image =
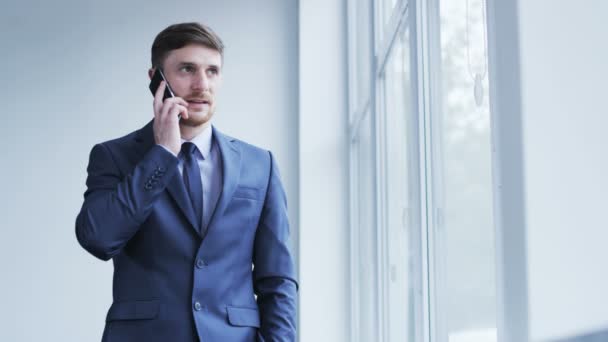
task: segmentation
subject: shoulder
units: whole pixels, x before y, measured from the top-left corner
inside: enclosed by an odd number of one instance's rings
[[[110,156],[116,164],[121,165],[135,164],[150,147],[152,147],[153,141],[153,135],[151,122],[142,128],[112,139],[107,140],[99,143],[94,146],[91,152],[92,156],[101,153]],[[94,152],[99,151],[98,153]]]
[[[102,145],[107,146],[105,147],[116,149],[114,148],[128,147],[128,146],[133,144],[137,139],[139,135],[139,130],[138,130],[131,132],[122,136],[107,140],[100,143]]]
[[[265,159],[270,159],[270,151],[268,150],[232,136],[219,131],[215,127],[213,132],[217,140],[218,139],[222,139],[227,142],[237,150],[240,152],[242,158]]]
[[[134,131],[125,135],[98,143],[95,147],[102,148],[108,152],[115,158],[126,157],[137,150],[135,148],[138,140],[138,131]]]

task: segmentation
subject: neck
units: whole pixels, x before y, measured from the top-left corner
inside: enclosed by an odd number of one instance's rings
[[[210,126],[211,122],[207,120],[204,124],[196,126],[191,126],[180,124],[180,131],[181,137],[185,140],[189,141],[191,140],[202,132]]]

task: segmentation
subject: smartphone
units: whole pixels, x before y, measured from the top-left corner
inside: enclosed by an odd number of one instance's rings
[[[153,96],[154,96],[162,80],[163,81],[164,80],[166,84],[166,86],[163,97],[163,101],[167,98],[175,96],[173,92],[160,67],[158,67],[155,71],[151,80],[149,87],[151,91]]]
[[[160,85],[160,82],[164,80],[166,85],[165,90],[163,96],[163,101],[170,97],[175,97],[174,92],[173,92],[169,83],[166,79],[160,67],[157,67],[149,84],[149,88],[153,96],[154,96],[157,90]],[[181,114],[179,114],[177,119],[181,119]]]

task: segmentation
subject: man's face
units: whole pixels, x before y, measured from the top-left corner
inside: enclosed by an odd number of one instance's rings
[[[190,126],[199,126],[209,121],[212,117],[216,108],[216,92],[220,85],[222,80],[221,75],[222,58],[219,52],[210,48],[196,44],[191,44],[169,52],[163,64],[163,71],[175,95],[182,98],[188,102],[188,119],[182,119],[179,124]]]

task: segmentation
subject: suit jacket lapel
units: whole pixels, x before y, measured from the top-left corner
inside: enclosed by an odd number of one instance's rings
[[[222,176],[223,184],[220,196],[211,217],[207,228],[203,234],[203,239],[209,230],[213,227],[215,222],[221,217],[226,209],[239,182],[241,165],[241,157],[240,152],[235,143],[235,139],[227,136],[223,134],[212,125],[213,132],[213,136],[218,145],[220,151],[222,163],[222,168],[223,172]]]
[[[167,185],[167,190],[187,219],[197,234],[201,235],[201,232],[199,228],[200,224],[196,220],[194,211],[181,176],[178,169],[176,170]],[[151,120],[146,126],[139,130],[135,139],[139,144],[137,161],[141,160],[147,151],[154,145],[153,128],[153,124],[154,120]]]

